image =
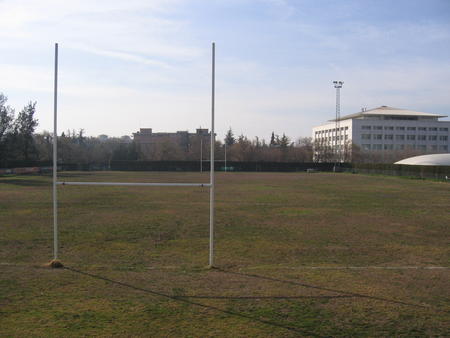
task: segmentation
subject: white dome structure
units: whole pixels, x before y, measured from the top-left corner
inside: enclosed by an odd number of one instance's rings
[[[400,161],[394,163],[394,164],[407,165],[411,165],[434,166],[450,166],[450,153],[447,153],[443,154],[433,154],[417,156],[404,159]]]

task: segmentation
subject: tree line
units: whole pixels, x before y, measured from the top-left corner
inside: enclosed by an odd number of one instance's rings
[[[187,148],[180,145],[168,139],[158,144],[152,145],[150,150],[135,142],[130,136],[112,137],[105,135],[99,135],[98,137],[86,136],[83,128],[79,130],[67,130],[58,135],[58,161],[64,163],[77,163],[86,164],[90,163],[107,164],[112,161],[121,160],[152,160],[156,161],[171,160],[189,160],[193,161],[209,159],[210,147],[210,142],[202,142],[197,138],[192,139]],[[52,161],[53,141],[53,134],[47,131],[39,133],[34,132],[39,122],[36,118],[36,102],[29,102],[17,115],[14,108],[7,105],[7,97],[0,92],[0,167],[11,161]],[[216,159],[225,159],[225,150],[228,161],[281,161],[312,162],[312,147],[311,138],[300,138],[296,142],[292,141],[285,135],[280,136],[272,133],[269,143],[257,137],[252,140],[243,135],[235,136],[231,127],[223,140],[217,140],[215,145]]]
[[[63,131],[58,137],[58,161],[62,163],[96,164],[107,165],[112,161],[123,160],[178,161],[190,161],[209,160],[210,148],[210,141],[201,142],[201,138],[192,137],[187,147],[183,146],[168,138],[162,142],[147,147],[134,141],[130,136],[110,137],[103,135],[96,137],[86,136],[84,129]],[[244,135],[235,135],[230,126],[223,140],[217,140],[215,144],[215,160],[242,161],[292,162],[334,162],[336,157],[332,148],[317,144],[313,145],[311,137],[305,137],[293,140],[284,134],[278,135],[273,131],[267,141],[258,137],[251,139]],[[4,166],[10,161],[51,161],[53,148],[53,134],[46,131],[35,133],[38,121],[35,117],[37,103],[31,101],[18,112],[7,104],[7,97],[0,92],[0,167]],[[370,162],[374,163],[389,162],[417,154],[417,151],[408,150],[397,152],[364,152],[356,145],[347,143],[341,153],[343,162]],[[313,152],[315,147],[316,154],[313,159]]]

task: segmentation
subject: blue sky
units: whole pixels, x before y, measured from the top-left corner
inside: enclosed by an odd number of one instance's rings
[[[342,91],[342,114],[353,113],[361,109],[385,105],[450,115],[450,0],[371,1],[279,0],[139,0],[117,1],[0,0],[0,91],[7,95],[12,106],[19,108],[31,100],[38,102],[39,130],[52,130],[52,107],[53,43],[60,43],[60,80],[59,131],[84,128],[88,135],[128,135],[142,127],[151,127],[156,131],[192,130],[200,126],[210,127],[210,47],[213,40],[217,45],[217,79],[216,124],[220,138],[231,125],[236,134],[269,138],[272,131],[278,134],[285,133],[293,139],[311,134],[311,128],[333,117],[335,100],[332,80],[345,81]]]

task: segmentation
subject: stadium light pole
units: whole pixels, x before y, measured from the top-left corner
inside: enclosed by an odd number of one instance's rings
[[[337,163],[341,161],[340,155],[340,151],[338,148],[338,137],[339,139],[339,146],[341,142],[340,121],[340,90],[345,82],[341,81],[333,81],[334,87],[336,90],[336,109],[335,130],[335,158],[334,171],[336,171]],[[338,133],[339,130],[339,135]]]
[[[216,43],[212,42],[212,77],[211,100],[211,146],[210,153],[211,151],[210,160],[210,242],[209,263],[209,267],[214,267],[214,202],[215,184],[214,171],[215,163],[214,159],[215,137],[215,125],[214,121],[215,107],[215,44]]]

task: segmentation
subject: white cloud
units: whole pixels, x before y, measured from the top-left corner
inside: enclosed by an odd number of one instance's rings
[[[30,99],[38,101],[38,115],[41,129],[51,129],[52,117],[53,60],[52,41],[60,41],[60,130],[84,128],[91,136],[103,133],[114,135],[128,134],[142,127],[152,127],[156,130],[191,129],[210,126],[210,46],[206,39],[212,30],[218,34],[217,63],[217,127],[220,136],[232,125],[236,133],[268,138],[272,130],[280,134],[284,132],[293,138],[310,135],[310,127],[334,116],[334,91],[330,81],[337,79],[345,81],[342,96],[343,113],[353,113],[362,106],[374,107],[383,104],[427,111],[447,108],[450,89],[450,63],[442,59],[401,52],[402,46],[408,47],[412,36],[423,36],[425,41],[414,44],[415,48],[434,42],[444,42],[450,39],[448,26],[436,23],[378,26],[351,20],[338,32],[318,21],[293,18],[298,10],[287,0],[247,0],[246,5],[265,6],[262,20],[257,27],[267,26],[265,32],[234,31],[235,27],[217,27],[207,10],[218,2],[194,2],[206,9],[203,17],[207,23],[197,22],[178,8],[191,2],[182,0],[72,1],[43,0],[39,1],[0,1],[0,28],[2,60],[0,71],[4,92],[20,106]],[[263,53],[248,51],[244,58],[238,49],[240,34],[252,40],[253,46],[264,46]],[[218,1],[239,11],[242,1]],[[221,37],[235,50],[233,56],[222,48]],[[383,56],[375,62],[369,54]],[[239,19],[256,21],[261,18],[255,17]],[[272,62],[273,55],[278,58],[277,63]]]

